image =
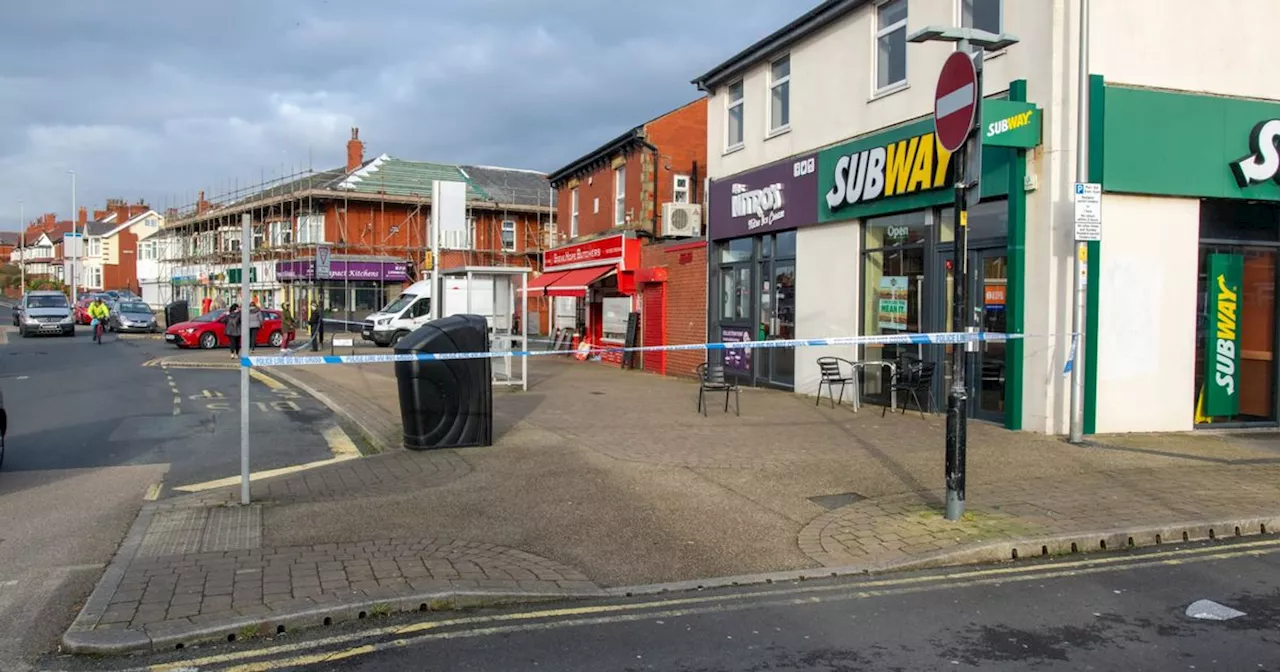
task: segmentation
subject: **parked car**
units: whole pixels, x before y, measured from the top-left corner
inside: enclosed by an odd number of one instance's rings
[[[75,307],[75,320],[77,324],[86,325],[91,324],[92,320],[87,311],[88,305],[97,298],[101,298],[106,302],[109,298],[106,294],[98,293],[92,293],[81,296],[77,301]]]
[[[74,336],[74,320],[73,309],[66,295],[56,291],[33,291],[25,294],[15,313],[20,335],[24,338],[33,335],[57,335]]]
[[[110,332],[133,332],[156,333],[158,329],[155,315],[148,305],[140,301],[124,298],[112,306],[107,327]]]
[[[195,348],[210,349],[230,346],[230,341],[225,332],[227,310],[219,309],[205,314],[188,321],[169,326],[165,333],[165,341],[181,348]],[[283,341],[281,312],[274,309],[263,309],[263,325],[259,330],[256,345],[263,346],[280,347]]]

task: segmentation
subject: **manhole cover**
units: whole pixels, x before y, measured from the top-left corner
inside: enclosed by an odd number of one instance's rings
[[[828,510],[833,510],[857,502],[866,498],[862,495],[852,492],[836,494],[810,497],[808,499],[818,505]]]

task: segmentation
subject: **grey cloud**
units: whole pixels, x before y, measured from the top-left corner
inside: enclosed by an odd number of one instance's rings
[[[43,0],[7,3],[0,31],[0,185],[0,230],[17,227],[17,200],[25,200],[28,218],[45,211],[69,212],[69,168],[77,171],[80,204],[99,205],[108,197],[145,198],[157,206],[187,202],[199,188],[211,192],[312,165],[318,169],[342,164],[349,127],[358,125],[370,151],[414,159],[489,164],[551,170],[634,125],[698,97],[688,80],[808,9],[785,0],[653,0],[641,3],[604,3],[596,1],[470,0],[462,4],[427,0],[371,0],[362,4],[329,0],[221,0],[217,2]]]

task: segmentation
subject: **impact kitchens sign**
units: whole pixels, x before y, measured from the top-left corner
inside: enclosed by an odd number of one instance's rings
[[[1239,380],[1240,348],[1239,320],[1240,314],[1240,296],[1243,272],[1243,257],[1235,254],[1210,254],[1207,259],[1208,279],[1208,292],[1205,339],[1205,382],[1204,415],[1212,417],[1234,416],[1239,414]]]
[[[823,223],[942,205],[952,201],[953,169],[951,154],[939,145],[933,133],[933,121],[930,117],[885,132],[856,140],[823,151],[818,154],[819,190],[818,219]],[[1002,100],[986,100],[983,104],[983,120],[978,132],[983,133],[984,157],[983,193],[991,196],[1006,194],[1008,189],[1007,168],[1013,154],[1004,148],[1032,148],[1040,143],[1041,111],[1032,104]]]

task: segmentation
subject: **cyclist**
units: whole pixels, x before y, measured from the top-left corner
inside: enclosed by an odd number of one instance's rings
[[[101,344],[101,335],[106,327],[106,322],[110,314],[110,310],[100,297],[96,297],[87,308],[87,312],[94,323],[94,341]]]

